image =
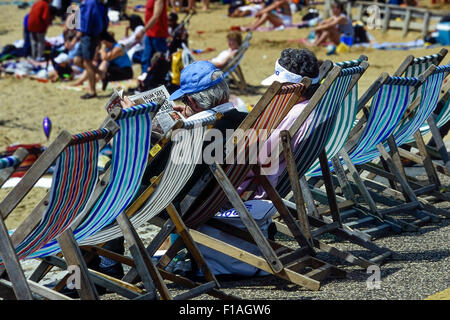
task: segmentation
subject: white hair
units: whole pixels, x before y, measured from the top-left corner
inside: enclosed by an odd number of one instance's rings
[[[199,107],[203,109],[209,109],[228,101],[230,96],[229,89],[228,85],[224,78],[224,80],[213,86],[202,91],[194,93],[186,94],[194,100],[195,100]],[[222,71],[214,71],[211,76],[211,80],[213,81],[223,76]]]

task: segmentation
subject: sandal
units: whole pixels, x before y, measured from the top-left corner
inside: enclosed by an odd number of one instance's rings
[[[91,94],[87,93],[83,95],[82,94],[81,99],[87,99],[96,98],[97,96],[97,94]]]

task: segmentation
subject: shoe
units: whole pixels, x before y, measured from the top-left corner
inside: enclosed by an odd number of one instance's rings
[[[87,93],[83,95],[82,94],[81,99],[87,99],[96,98],[97,96],[97,94],[91,94]]]

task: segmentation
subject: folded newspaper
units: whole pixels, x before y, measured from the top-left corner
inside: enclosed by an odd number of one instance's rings
[[[162,130],[164,134],[169,131],[177,120],[183,119],[182,115],[174,110],[174,102],[169,100],[170,95],[167,90],[165,86],[161,86],[129,97],[130,100],[136,104],[139,104],[151,102],[159,102],[163,103],[154,117]],[[164,102],[161,102],[163,100],[164,98]]]
[[[170,96],[165,86],[159,86],[159,87],[128,97],[135,105],[144,103],[155,102],[161,105],[154,118],[155,120],[154,128],[155,130],[158,126],[165,135],[174,125],[177,120],[187,120],[181,114],[173,109],[175,105],[174,102],[169,100]],[[207,117],[218,112],[225,113],[234,108],[233,103],[227,103],[199,113],[189,117],[189,120],[200,119],[204,117]],[[119,91],[115,90],[113,94],[108,101],[105,107],[108,112],[116,107],[121,107],[121,101],[123,101],[123,90]]]

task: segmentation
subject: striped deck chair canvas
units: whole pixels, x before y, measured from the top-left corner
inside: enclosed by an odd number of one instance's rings
[[[85,212],[74,221],[71,226],[73,228],[75,239],[80,243],[110,224],[114,222],[117,217],[130,203],[135,195],[140,184],[147,160],[150,147],[151,117],[150,113],[156,111],[159,106],[153,103],[149,103],[124,109],[121,112],[116,121],[120,129],[113,139],[113,146],[110,177],[107,186],[101,195],[90,208],[86,208]],[[59,253],[60,249],[56,239],[47,243],[38,253],[49,255]]]
[[[13,155],[0,158],[0,188],[5,183],[14,172],[14,171],[26,157],[28,155],[28,151],[27,150],[23,148],[19,148],[19,149],[15,151]]]
[[[346,96],[339,109],[335,125],[325,147],[328,160],[332,158],[342,149],[355,122],[358,108],[358,81],[352,87],[350,92]],[[335,63],[338,66],[344,69],[357,66],[368,59],[362,55],[359,59]],[[320,164],[318,160],[307,170],[305,176],[310,177],[321,175]]]
[[[312,136],[315,134],[322,139],[323,143],[318,147],[321,151],[317,151],[315,147],[310,147],[314,144],[309,144],[312,154],[321,152],[329,136],[330,130],[336,119],[337,111],[349,89],[349,85],[352,79],[354,74],[363,72],[365,68],[359,67],[349,68],[341,71],[340,67],[336,67],[330,73],[330,75],[316,93],[316,97],[314,101],[309,104],[308,111],[305,111],[305,118],[294,125],[292,129],[294,134],[298,128],[297,128],[309,115],[313,110],[318,113],[313,116],[314,120],[311,127],[320,128],[316,130],[310,128],[309,135]],[[249,171],[244,165],[238,166],[230,166],[225,167],[222,173],[215,175],[220,184],[225,183],[222,177],[227,177],[229,180],[229,187],[223,187],[228,191],[238,186]],[[226,192],[226,196],[219,193],[213,193],[213,199],[203,202],[203,204],[207,203],[206,207],[201,205],[193,212],[198,212],[196,218],[205,219],[199,214],[208,212],[211,218],[210,212],[214,213],[219,211],[224,202],[230,200],[238,201],[237,198],[228,192]],[[287,211],[287,216],[291,215],[284,206],[279,198],[273,202],[279,212],[282,211],[284,215]],[[274,266],[284,268],[281,263],[277,266],[277,258],[266,253],[265,259]],[[240,215],[244,215],[245,207],[243,204],[239,207],[233,203],[238,210]],[[306,170],[317,158],[308,158],[304,161],[309,162]],[[303,285],[310,288],[315,287],[310,283],[308,284],[303,277]],[[196,241],[203,238],[196,232],[194,232]],[[254,234],[251,234],[257,244],[260,244]],[[208,246],[212,244],[205,240],[202,244]],[[320,262],[325,269],[328,269],[329,265],[325,267],[324,262]],[[217,166],[215,170],[221,170],[220,166]],[[196,220],[189,220],[193,223],[197,224]],[[304,245],[300,238],[299,245]],[[277,192],[272,188],[270,193]],[[297,223],[290,220],[291,225]],[[261,251],[264,255],[264,249],[260,247]],[[329,88],[334,84],[333,91]],[[250,233],[252,228],[247,226]],[[187,221],[193,217],[188,216]],[[270,189],[266,181],[265,185]],[[310,149],[306,153],[310,154]],[[261,239],[262,243],[266,239]],[[242,260],[248,263],[248,260]],[[342,77],[338,77],[340,73]],[[295,281],[291,277],[291,281]],[[277,275],[281,274],[278,271]],[[271,268],[269,267],[269,273]]]
[[[380,156],[387,157],[387,161],[393,161],[389,157],[387,151],[383,153],[383,144],[387,144],[388,139],[395,133],[406,132],[406,126],[404,130],[396,131],[399,125],[405,119],[404,114],[410,104],[410,97],[413,91],[417,90],[423,84],[422,89],[427,91],[422,91],[423,106],[430,107],[426,104],[433,101],[435,93],[434,87],[441,77],[437,73],[436,77],[428,78],[421,80],[413,78],[387,77],[379,88],[377,93],[372,100],[370,112],[367,122],[364,128],[360,133],[358,139],[352,141],[346,147],[346,152],[341,152],[341,156],[343,157],[354,177],[359,178],[353,166],[366,164]],[[379,210],[376,207],[372,197],[365,188],[361,180],[358,186],[361,192],[369,204],[373,212],[390,224],[394,224],[396,228],[400,227],[400,230],[417,230],[417,227],[408,223],[386,217],[387,213],[396,212],[400,210],[406,210],[406,208],[400,206],[395,209]],[[402,186],[409,202],[409,210],[415,215],[419,215],[423,216],[423,207],[416,197],[411,192],[409,195],[410,188],[406,184]],[[420,112],[415,120],[420,122],[423,115]],[[373,231],[377,231],[390,226],[385,225]],[[391,170],[397,171],[392,162]],[[422,82],[428,79],[428,83]]]
[[[89,201],[98,179],[98,156],[100,145],[104,145],[119,128],[112,122],[106,124],[105,128],[74,135],[70,135],[67,131],[62,132],[59,137],[55,140],[28,171],[19,184],[11,191],[0,205],[6,209],[8,214],[11,210],[10,198],[19,195],[21,200],[31,188],[24,189],[23,185],[28,185],[29,181],[36,181],[54,161],[48,161],[55,157],[55,150],[61,150],[61,154],[56,153],[56,164],[52,179],[52,183],[49,193],[49,199],[47,207],[42,216],[41,223],[34,230],[24,237],[23,241],[18,241],[16,236],[19,229],[22,234],[21,227],[27,220],[13,233],[8,247],[2,244],[1,252],[6,253],[13,248],[15,261],[11,261],[12,255],[3,255],[1,262],[10,276],[14,287],[19,285],[21,289],[16,294],[18,298],[26,297],[30,293],[29,282],[24,278],[22,270],[17,268],[18,260],[36,257],[35,253],[41,249],[47,242],[56,237],[66,229],[70,224],[83,210]],[[15,280],[10,275],[20,273]],[[15,271],[10,271],[13,266]],[[3,242],[10,239],[2,239]]]

